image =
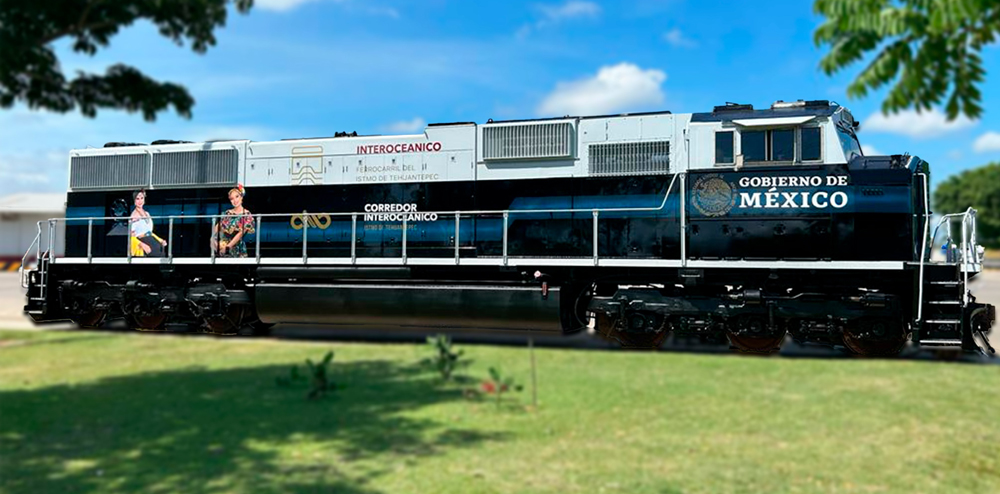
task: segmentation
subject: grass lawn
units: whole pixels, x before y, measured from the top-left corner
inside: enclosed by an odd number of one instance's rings
[[[444,385],[416,362],[427,354],[422,346],[291,342],[105,333],[0,331],[0,493],[221,493],[225,492],[426,493],[519,492],[581,493],[780,492],[1000,492],[1000,366],[908,361],[784,359],[662,353],[640,353],[537,349],[540,407],[529,410],[530,392],[516,394],[500,411],[490,402],[465,399],[461,385]],[[317,360],[330,348],[336,352],[331,374],[344,388],[319,400],[306,401],[306,388],[278,387],[274,380],[308,357]],[[527,349],[463,346],[474,362],[461,373],[479,379],[494,365],[526,384],[530,375]]]

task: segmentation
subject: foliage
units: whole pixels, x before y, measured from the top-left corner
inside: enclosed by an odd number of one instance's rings
[[[110,332],[66,331],[0,331],[0,493],[150,494],[164,492],[330,492],[354,494],[383,492],[568,494],[605,492],[630,494],[842,492],[999,493],[1000,424],[994,419],[1000,376],[996,366],[909,360],[802,358],[746,358],[728,355],[663,352],[647,353],[561,349],[542,350],[546,399],[538,413],[491,413],[493,406],[474,407],[453,389],[428,392],[438,378],[411,365],[414,347],[400,344],[322,343],[335,351],[335,377],[349,376],[352,387],[337,387],[337,405],[287,399],[287,389],[258,385],[319,351],[315,342],[158,337]],[[528,364],[521,348],[477,344],[476,360],[494,362],[512,374],[527,376]],[[1000,272],[985,272],[979,300],[995,303],[983,289],[1000,279]],[[488,365],[468,370],[485,377]]]
[[[229,0],[148,1],[144,0],[69,0],[61,2],[29,0],[0,0],[0,107],[8,108],[20,100],[32,108],[39,108],[65,113],[78,107],[85,116],[94,117],[98,108],[124,109],[130,112],[141,111],[146,120],[155,120],[157,113],[173,106],[181,116],[190,117],[194,100],[185,88],[177,84],[156,82],[133,67],[119,64],[109,67],[103,75],[79,73],[70,81],[62,72],[52,44],[67,37],[73,51],[90,55],[109,45],[109,40],[123,28],[141,20],[152,22],[162,35],[181,45],[187,40],[195,52],[202,53],[215,43],[214,29],[225,25]],[[249,11],[253,0],[232,0],[240,13]]]
[[[455,351],[451,339],[447,335],[441,334],[433,336],[428,336],[426,341],[432,352],[432,356],[426,362],[434,368],[441,376],[443,380],[447,381],[451,379],[453,373],[462,363],[460,360],[464,352],[460,350]]]
[[[1000,3],[995,0],[815,0],[814,10],[827,19],[815,30],[814,39],[817,45],[830,45],[830,52],[821,60],[820,67],[827,74],[833,74],[862,59],[870,52],[877,52],[871,62],[856,77],[847,90],[849,97],[861,97],[888,84],[893,84],[882,106],[883,112],[892,113],[911,107],[929,110],[947,97],[945,108],[948,118],[954,120],[960,113],[974,119],[982,114],[980,87],[985,75],[980,54],[984,46],[993,43],[1000,29]]]
[[[500,407],[502,398],[504,394],[512,390],[519,392],[523,389],[520,384],[516,384],[513,378],[509,376],[503,376],[498,369],[494,367],[489,368],[490,379],[486,380],[481,383],[481,389],[485,394],[495,396],[496,408]]]
[[[979,243],[989,248],[1000,248],[1000,163],[993,163],[985,166],[963,172],[952,176],[937,186],[934,195],[934,207],[937,213],[955,213],[965,211],[969,206],[977,209],[977,235]]]
[[[314,399],[320,397],[328,391],[336,390],[336,386],[334,382],[329,379],[329,368],[335,353],[330,350],[319,363],[315,363],[310,359],[306,358],[306,364],[308,371],[308,376],[310,383],[310,389],[307,395],[307,399]],[[289,371],[289,375],[287,378],[281,377],[276,377],[276,384],[280,386],[288,386],[306,379],[301,373],[298,366],[292,366]]]

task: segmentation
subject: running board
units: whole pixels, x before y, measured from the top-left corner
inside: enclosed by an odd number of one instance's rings
[[[962,340],[958,339],[932,339],[928,340],[922,340],[918,343],[922,346],[947,347],[962,347]]]

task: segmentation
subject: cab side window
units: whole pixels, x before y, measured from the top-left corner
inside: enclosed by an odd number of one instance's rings
[[[741,133],[741,145],[742,153],[746,162],[757,162],[768,161],[767,136],[767,131],[745,131]]]
[[[770,145],[771,150],[770,161],[795,161],[795,133],[794,129],[776,129],[770,131]]]
[[[804,127],[800,129],[801,135],[801,161],[818,161],[822,159],[821,148],[821,128],[817,127]]]
[[[715,133],[715,164],[730,164],[734,163],[734,131],[721,131]]]

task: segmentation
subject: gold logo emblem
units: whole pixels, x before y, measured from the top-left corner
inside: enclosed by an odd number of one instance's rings
[[[310,214],[305,211],[304,210],[302,215],[293,215],[290,219],[290,227],[296,230],[301,230],[308,223],[309,228],[317,228],[323,230],[327,229],[333,222],[329,214]]]

